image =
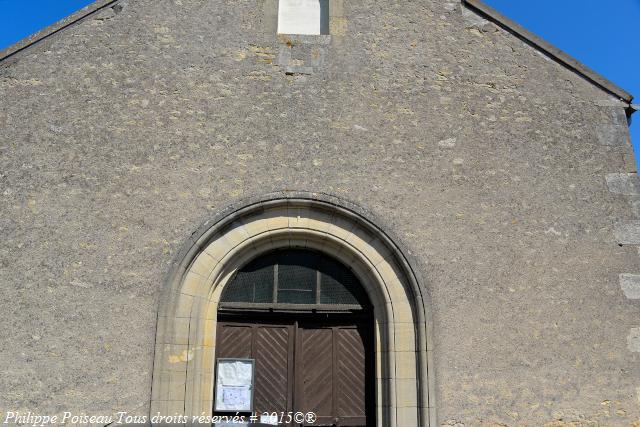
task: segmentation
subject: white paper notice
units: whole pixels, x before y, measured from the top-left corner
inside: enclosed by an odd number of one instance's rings
[[[249,386],[234,386],[222,385],[222,400],[225,407],[236,410],[249,410],[251,407],[251,390]]]
[[[252,383],[252,364],[248,362],[238,361],[220,361],[218,368],[219,383],[226,385],[243,385],[250,386]]]
[[[216,383],[216,395],[215,410],[222,411],[240,411],[244,412],[252,410],[253,365],[253,360],[228,360],[220,359],[218,365]]]

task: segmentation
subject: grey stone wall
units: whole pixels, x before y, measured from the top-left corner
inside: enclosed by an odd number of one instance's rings
[[[321,191],[354,201],[383,218],[424,266],[421,273],[433,301],[438,413],[442,425],[586,425],[627,426],[640,421],[640,320],[635,276],[640,273],[637,242],[617,238],[637,235],[632,204],[637,185],[606,177],[636,172],[621,108],[611,97],[494,25],[463,14],[458,3],[333,1],[330,38],[276,38],[274,0],[131,0],[121,8],[105,10],[0,64],[0,294],[3,314],[0,332],[0,410],[94,413],[145,413],[149,402],[156,312],[161,288],[175,253],[199,224],[239,197],[284,189]]]

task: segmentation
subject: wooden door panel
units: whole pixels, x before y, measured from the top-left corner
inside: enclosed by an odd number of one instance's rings
[[[302,412],[314,412],[317,417],[316,425],[333,425],[335,416],[334,407],[333,360],[333,329],[327,329],[308,327],[303,326],[298,329],[297,339],[296,384],[295,400],[297,409]]]
[[[217,331],[216,358],[251,358],[252,351],[253,329],[250,325],[239,325],[219,324]]]
[[[366,354],[367,345],[365,331],[355,328],[339,328],[335,329],[337,347],[336,352],[337,365],[335,374],[337,383],[336,391],[337,413],[341,426],[366,426],[367,406],[367,380],[366,369],[367,365]]]
[[[261,326],[256,329],[255,350],[255,386],[254,403],[256,412],[287,412],[292,410],[292,390],[289,386],[292,382],[292,356],[291,352],[292,326],[275,327],[269,326]]]
[[[301,325],[297,334],[296,383],[295,402],[296,410],[304,412],[312,411],[319,417],[314,425],[367,426],[367,416],[371,409],[370,382],[373,378],[367,378],[368,359],[367,352],[370,343],[366,329],[355,326],[327,326]]]

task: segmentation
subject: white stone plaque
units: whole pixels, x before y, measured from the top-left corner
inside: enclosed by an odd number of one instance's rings
[[[320,0],[279,0],[278,15],[278,28],[277,32],[281,34],[304,34],[317,35],[321,34],[321,27],[322,13]]]

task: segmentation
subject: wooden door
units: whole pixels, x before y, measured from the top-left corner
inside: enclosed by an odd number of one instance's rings
[[[295,398],[297,410],[304,412],[314,412],[318,417],[315,423],[309,425],[338,426],[360,426],[373,425],[373,381],[374,377],[372,352],[370,334],[365,325],[342,325],[326,326],[315,324],[302,324],[297,328],[295,374],[296,381]]]
[[[314,412],[317,416],[314,426],[335,426],[354,427],[374,425],[374,365],[370,322],[355,322],[347,317],[320,322],[308,317],[302,321],[295,319],[276,322],[263,320],[252,323],[244,322],[218,322],[216,358],[255,358],[254,412],[263,413]],[[294,426],[307,426],[303,423]]]

